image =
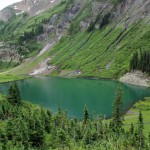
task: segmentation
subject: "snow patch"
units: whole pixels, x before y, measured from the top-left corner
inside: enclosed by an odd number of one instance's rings
[[[51,0],[51,3],[55,2],[55,0]]]
[[[16,13],[16,15],[19,15],[25,12],[23,11],[19,13]]]
[[[15,11],[17,8],[17,6],[14,6]]]

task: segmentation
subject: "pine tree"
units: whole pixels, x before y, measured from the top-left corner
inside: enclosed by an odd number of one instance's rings
[[[51,121],[52,115],[50,111],[48,109],[47,111],[47,115],[44,117],[46,117],[45,120],[45,131],[48,133],[50,133],[51,129]]]
[[[138,123],[138,135],[139,149],[145,148],[144,147],[144,138],[143,129],[144,127],[143,122],[143,118],[141,110],[140,110],[139,114]]]
[[[83,120],[84,124],[86,124],[88,119],[89,119],[89,115],[87,107],[85,105],[84,112],[84,116]]]
[[[69,140],[68,136],[64,130],[60,129],[57,131],[57,136],[56,141],[58,149],[61,148],[59,149],[63,149],[67,146],[69,146]]]
[[[84,135],[83,140],[84,144],[87,145],[91,143],[91,133],[90,129],[87,129]]]
[[[8,91],[8,96],[7,97],[8,101],[12,104],[16,104],[20,105],[21,103],[21,98],[19,89],[16,82],[14,82],[10,87]]]
[[[124,121],[123,112],[123,107],[122,96],[122,92],[120,88],[117,90],[116,100],[115,98],[115,100],[113,110],[113,118],[112,122],[114,126],[114,130],[118,132],[118,131],[122,131],[123,130],[122,125],[123,127],[123,119]]]
[[[35,114],[34,114],[31,120],[30,121],[30,127],[31,125],[30,130],[30,139],[29,139],[33,147],[43,147],[44,143],[44,128],[39,119],[40,118],[37,118]]]
[[[133,135],[134,133],[134,126],[135,125],[131,124],[130,131],[130,135]]]

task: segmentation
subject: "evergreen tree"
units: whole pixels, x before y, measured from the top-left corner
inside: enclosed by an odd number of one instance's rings
[[[34,118],[33,116],[31,121],[30,119],[30,127],[31,125],[30,129],[30,133],[29,131],[30,135],[30,139],[29,139],[31,143],[34,148],[39,147],[43,147],[45,142],[44,141],[44,137],[45,139],[44,134],[44,128],[39,119],[40,118],[35,117],[36,115],[34,114]]]
[[[20,105],[21,103],[21,98],[19,89],[16,82],[14,82],[10,87],[8,91],[8,96],[7,97],[8,101],[12,104],[16,104]]]
[[[133,135],[134,133],[134,126],[135,125],[131,124],[130,131],[130,135]]]
[[[50,133],[51,129],[51,121],[52,115],[50,111],[48,110],[47,109],[47,113],[45,117],[45,131],[48,133]]]
[[[141,110],[140,110],[139,114],[138,123],[138,135],[139,149],[145,148],[144,147],[144,138],[143,129],[144,127],[143,122],[143,118]]]
[[[87,30],[89,32],[93,31],[95,28],[95,24],[92,20]]]
[[[123,119],[124,121],[123,112],[123,107],[122,96],[122,92],[120,88],[118,88],[116,97],[113,108],[113,118],[112,122],[114,127],[114,130],[119,132],[120,131],[124,128],[122,128],[123,124]]]
[[[61,148],[63,149],[66,147],[64,146],[69,146],[69,140],[67,135],[65,131],[61,129],[60,128],[58,132],[57,130],[57,138],[56,139],[57,147],[61,149]]]
[[[0,130],[0,143],[2,143],[2,150],[6,150],[7,137],[6,136],[2,130]],[[1,148],[1,147],[0,146],[0,148]]]
[[[91,144],[91,133],[90,129],[87,129],[84,135],[83,140],[84,144],[86,145]]]
[[[84,124],[86,124],[88,119],[89,119],[89,115],[87,107],[85,105],[84,112],[84,116],[83,120]]]
[[[105,26],[110,22],[111,13],[107,13],[102,17],[99,27],[101,29]]]
[[[140,51],[140,53],[136,52],[134,54],[130,62],[130,70],[142,70],[140,71],[145,72],[149,74],[150,74],[150,52],[146,51]]]

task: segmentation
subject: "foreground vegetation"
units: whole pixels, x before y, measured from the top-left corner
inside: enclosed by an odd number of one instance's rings
[[[144,135],[148,136],[150,131],[150,98],[145,98],[145,100],[141,100],[135,103],[133,107],[129,110],[125,116],[125,122],[124,122],[126,130],[127,129],[129,129],[131,123],[136,124],[137,124],[137,122],[139,110],[141,110],[143,115],[144,121]]]
[[[114,105],[113,118],[109,124],[100,116],[94,115],[91,119],[89,116],[88,110],[85,106],[82,120],[68,118],[67,112],[63,112],[59,107],[57,113],[53,114],[49,111],[37,105],[34,105],[27,102],[21,101],[21,98],[17,84],[13,84],[9,89],[7,97],[0,95],[0,120],[1,118],[0,127],[0,149],[7,150],[35,150],[42,149],[40,150],[61,149],[70,149],[74,150],[79,149],[86,149],[103,150],[107,149],[111,150],[140,149],[150,149],[150,136],[145,136],[143,132],[143,128],[145,127],[141,111],[138,116],[137,123],[136,125],[132,123],[130,129],[124,129],[124,122],[122,102],[122,94],[120,90],[118,90],[115,101]],[[147,103],[150,103],[148,100]]]

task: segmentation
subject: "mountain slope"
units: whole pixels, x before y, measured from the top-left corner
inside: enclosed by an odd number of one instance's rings
[[[5,27],[1,31],[1,39],[8,47],[13,45],[16,55],[20,56],[19,62],[21,65],[9,71],[9,73],[22,74],[31,74],[32,72],[43,73],[52,73],[53,75],[66,76],[73,77],[71,76],[85,77],[108,78],[119,78],[131,69],[129,67],[133,54],[138,51],[150,50],[150,43],[149,45],[150,37],[150,7],[149,9],[150,0],[140,0],[142,1],[134,0],[107,1],[99,0],[81,0],[83,1],[76,0],[74,1],[63,1],[52,9],[51,9],[33,17],[28,16],[21,14],[5,23]],[[36,57],[42,48],[46,49],[40,58]],[[43,64],[43,59],[47,60],[44,67]],[[24,60],[29,57],[32,57],[28,60]],[[53,46],[48,47],[49,43]],[[6,49],[10,52],[9,48]]]
[[[22,1],[20,0],[20,2],[18,2],[9,6],[10,7],[7,7],[0,11],[0,20],[4,21],[8,21],[11,17],[15,15],[19,15],[23,13],[27,13],[31,16],[37,15],[53,7],[61,1],[62,0],[22,0]]]

